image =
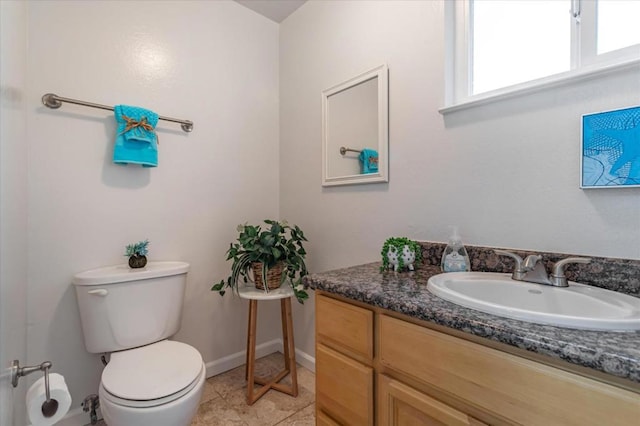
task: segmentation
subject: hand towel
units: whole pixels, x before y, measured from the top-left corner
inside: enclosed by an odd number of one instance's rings
[[[378,154],[376,150],[365,148],[360,152],[359,159],[361,164],[362,174],[378,173]]]
[[[158,114],[152,111],[139,107],[123,105],[115,105],[114,110],[115,119],[118,125],[114,151],[114,163],[119,164],[139,164],[145,167],[157,167],[158,163],[157,136],[154,130],[158,120]]]

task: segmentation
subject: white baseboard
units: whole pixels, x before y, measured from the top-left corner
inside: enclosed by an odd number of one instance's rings
[[[315,374],[315,357],[312,356],[296,348],[296,361],[301,365],[309,370]],[[282,340],[279,341],[282,342]]]
[[[206,363],[207,374],[207,378],[223,373],[237,367],[245,364],[246,356],[246,351],[240,351],[223,358]],[[283,352],[283,339],[275,339],[256,346],[256,358],[260,358],[275,352]],[[299,364],[315,373],[315,358],[312,356],[296,348],[296,360]]]
[[[216,360],[205,363],[207,372],[206,374],[207,378],[220,374],[245,364],[246,358],[246,351],[243,350]],[[282,351],[283,344],[281,339],[275,339],[268,342],[263,343],[256,346],[256,358],[259,358],[275,352]]]
[[[246,356],[246,351],[240,351],[217,360],[205,363],[207,378],[220,374],[245,364]],[[67,414],[61,421],[57,423],[57,426],[83,426],[90,423],[88,413],[83,412],[81,407],[70,410]],[[256,346],[256,358],[260,358],[275,352],[283,352],[283,339],[275,339]],[[296,361],[304,367],[315,373],[315,358],[312,356],[296,348]],[[98,408],[98,419],[102,418]]]

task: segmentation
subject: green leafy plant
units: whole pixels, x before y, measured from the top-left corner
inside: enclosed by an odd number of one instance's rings
[[[304,259],[307,254],[303,246],[303,241],[307,241],[302,230],[297,225],[289,226],[285,221],[263,220],[268,226],[264,231],[260,225],[250,225],[246,223],[237,227],[239,234],[236,242],[230,244],[226,260],[233,260],[231,275],[226,279],[212,286],[211,290],[224,295],[227,287],[237,292],[240,281],[247,283],[251,278],[249,272],[252,268],[253,263],[262,262],[262,276],[266,292],[268,289],[266,277],[269,270],[275,267],[278,262],[283,262],[283,270],[280,280],[281,285],[286,282],[291,286],[298,301],[301,303],[309,297],[300,279],[308,273]]]
[[[420,244],[417,242],[404,237],[390,237],[384,243],[381,251],[382,259],[382,265],[380,269],[381,272],[389,269],[390,267],[389,260],[387,254],[390,248],[394,247],[400,254],[406,244],[415,254],[415,263],[422,261],[422,252]],[[402,256],[398,256],[399,270],[405,267]]]
[[[137,242],[137,243],[127,245],[126,250],[124,256],[129,257],[136,255],[137,256],[146,256],[148,253],[148,247],[149,241],[147,238],[146,240]]]

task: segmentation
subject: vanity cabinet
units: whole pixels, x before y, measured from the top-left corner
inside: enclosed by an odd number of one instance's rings
[[[441,326],[437,331],[428,324],[381,309],[351,302],[345,299],[337,300],[327,292],[317,292],[316,297],[317,349],[316,388],[318,415],[327,415],[336,423],[345,425],[374,424],[374,409],[370,404],[375,400],[375,424],[380,425],[559,425],[636,425],[640,414],[640,394],[597,380],[483,345],[449,334]]]

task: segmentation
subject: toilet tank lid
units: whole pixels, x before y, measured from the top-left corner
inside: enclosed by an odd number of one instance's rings
[[[178,261],[154,261],[149,263],[143,268],[131,268],[125,264],[116,265],[98,268],[78,273],[73,278],[72,283],[77,286],[87,286],[111,284],[120,283],[130,281],[148,279],[182,274],[187,273],[189,269],[189,263]]]

